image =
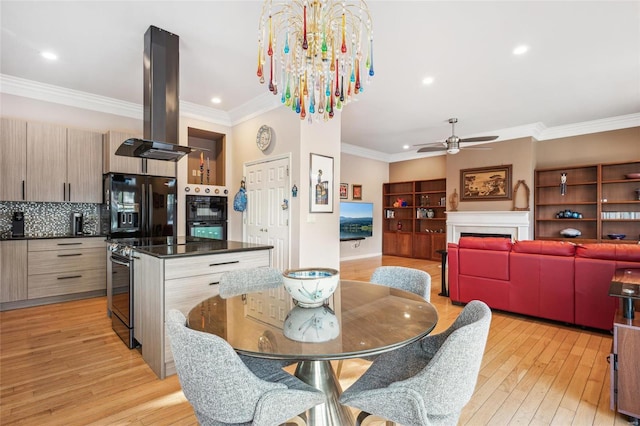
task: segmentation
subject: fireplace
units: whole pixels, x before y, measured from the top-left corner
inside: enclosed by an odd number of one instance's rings
[[[462,234],[482,234],[477,236],[503,236],[512,240],[532,240],[532,228],[530,224],[530,216],[529,211],[458,211],[456,212],[447,212],[447,242],[457,243]]]
[[[479,237],[483,238],[490,237],[501,238],[505,238],[512,239],[512,238],[511,234],[489,233],[485,233],[465,232],[461,232],[459,237]]]

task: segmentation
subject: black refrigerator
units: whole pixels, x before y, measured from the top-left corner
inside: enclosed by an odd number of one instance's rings
[[[175,178],[143,175],[109,173],[105,175],[104,183],[105,197],[105,219],[109,225],[108,234],[111,239],[122,238],[141,238],[171,236],[175,237],[177,233],[176,213],[177,209],[177,182]]]

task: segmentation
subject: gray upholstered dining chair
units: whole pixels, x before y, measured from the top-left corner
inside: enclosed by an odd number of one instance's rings
[[[411,292],[423,297],[425,300],[430,301],[431,283],[431,276],[426,272],[418,269],[396,266],[381,266],[375,269],[370,279],[372,283],[380,284],[399,289]]]
[[[166,324],[174,357],[177,374],[185,396],[193,407],[199,423],[203,425],[254,425],[261,426],[281,424],[307,410],[326,401],[325,395],[320,391],[306,384],[278,367],[267,364],[254,364],[247,366],[240,359],[232,347],[221,337],[187,328],[185,316],[179,310],[169,310],[167,317]]]
[[[221,276],[219,286],[219,293],[222,298],[226,298],[254,291],[258,291],[272,288],[276,288],[283,285],[283,277],[281,271],[275,268],[269,267],[254,268],[240,269],[226,272]]]
[[[447,330],[439,334],[428,336],[412,344],[394,351],[381,354],[361,377],[340,396],[340,403],[362,410],[358,418],[358,424],[370,414],[405,425],[456,425],[463,408],[469,401],[474,391],[488,335],[491,318],[491,311],[485,303],[480,301],[471,301]]]
[[[271,288],[276,288],[283,285],[283,275],[278,269],[271,267],[252,268],[240,269],[226,272],[221,276],[219,284],[219,293],[221,298],[227,298],[255,291],[265,290]],[[241,360],[251,368],[255,365],[264,364],[276,365],[283,368],[296,363],[294,360],[281,360],[261,359],[244,355],[240,355]]]
[[[431,285],[431,277],[427,272],[413,268],[394,266],[380,266],[375,269],[370,279],[370,282],[411,292],[424,298],[425,300],[430,301]],[[339,360],[337,365],[336,372],[337,377],[340,377],[344,360]],[[362,358],[372,362],[376,356]]]

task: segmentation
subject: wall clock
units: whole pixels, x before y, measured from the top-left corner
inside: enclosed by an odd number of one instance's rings
[[[262,125],[259,129],[257,133],[256,139],[256,143],[258,147],[261,151],[265,151],[269,146],[272,140],[272,129],[266,125]]]

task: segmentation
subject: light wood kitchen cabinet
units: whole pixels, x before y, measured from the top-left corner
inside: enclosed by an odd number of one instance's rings
[[[153,160],[144,160],[147,161],[146,171],[145,175],[146,174],[153,176],[176,177],[176,162],[171,161]]]
[[[146,171],[143,165],[143,159],[132,157],[120,156],[115,154],[119,146],[126,140],[132,138],[141,138],[139,134],[130,133],[115,131],[109,131],[106,136],[104,143],[103,173],[143,174],[155,176],[176,177],[176,163],[171,161],[151,160],[146,160]]]
[[[104,239],[99,237],[88,237],[82,238],[28,240],[28,299],[65,295],[88,292],[106,291],[106,265],[104,253]]]
[[[0,169],[0,201],[73,202],[102,203],[102,133],[77,129],[70,129],[53,124],[29,122],[2,117]]]
[[[26,121],[7,118],[2,118],[0,124],[0,201],[22,201],[26,200],[27,158],[26,144],[27,132],[27,125]]]
[[[85,130],[68,128],[67,131],[67,167],[68,201],[75,202],[79,202],[94,203],[98,204],[102,203],[102,175],[100,171],[102,167],[102,153],[103,135],[97,132]]]
[[[19,241],[0,241],[0,303],[19,301],[27,299],[27,240],[21,240]]]
[[[105,138],[104,145],[103,173],[142,174],[142,163],[141,159],[137,158],[121,156],[116,155],[115,153],[119,146],[126,140],[130,138],[140,138],[140,135],[116,131],[108,131]]]
[[[206,299],[218,294],[218,285],[221,275],[228,271],[256,267],[266,267],[271,265],[271,249],[191,256],[160,258],[137,252],[134,264],[134,336],[141,345],[143,359],[161,379],[176,373],[169,341],[165,333],[164,321],[166,313],[171,309],[177,309],[187,315],[191,309]]]
[[[66,128],[58,125],[43,123],[27,122],[27,174],[26,197],[28,201],[56,202],[68,201],[67,196],[66,133]]]

